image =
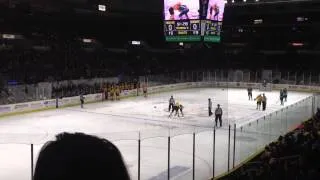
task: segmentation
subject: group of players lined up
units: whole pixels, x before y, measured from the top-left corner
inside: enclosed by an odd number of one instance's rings
[[[261,104],[262,106],[262,110],[265,111],[266,109],[267,102],[267,98],[263,92],[263,94],[259,94],[254,100],[253,98],[252,91],[253,91],[252,87],[250,87],[246,90],[248,91],[248,95],[249,101],[252,100],[256,101],[257,102],[257,106],[256,108],[257,110],[261,110]]]
[[[146,83],[141,83],[135,82],[127,83],[123,82],[125,83],[113,84],[104,84],[102,88],[102,90],[104,95],[104,99],[107,100],[119,100],[120,98],[121,93],[124,91],[136,89],[140,89],[142,88],[144,96],[145,97],[147,97],[147,87]],[[137,96],[139,92],[140,91],[137,91]]]
[[[174,116],[176,116],[180,117],[180,113],[183,118],[184,116],[183,110],[184,106],[180,103],[175,101],[175,100],[172,95],[169,100],[169,104],[168,111],[170,112],[169,117],[170,119],[173,115],[173,113],[175,113]],[[222,116],[223,112],[221,106],[220,108],[220,104],[218,104],[216,109],[215,110],[215,122],[216,128],[219,120],[219,124],[221,128],[222,125]],[[212,108],[212,101],[210,97],[208,100],[208,113],[209,117],[213,115]]]
[[[121,92],[126,91],[124,90],[128,90],[137,89],[135,88],[139,87],[139,83],[133,83],[135,82],[130,83],[122,82],[124,83],[112,84],[108,84],[110,83],[103,84],[102,90],[104,94],[104,99],[107,100],[119,100]]]
[[[106,100],[120,100],[120,96],[122,92],[130,90],[138,89],[142,88],[144,96],[145,97],[147,97],[147,87],[146,83],[142,83],[128,82],[124,82],[122,83],[117,83],[119,84],[111,83],[107,83],[103,84],[101,90],[103,94],[103,99]],[[84,94],[81,94],[80,97],[80,101],[81,107],[82,109],[85,101],[85,97]],[[137,96],[139,93],[139,91],[137,91]]]
[[[267,98],[264,93],[263,94],[259,94],[254,100],[257,101],[257,108],[255,109],[260,110],[261,110],[261,106],[262,106],[262,110],[265,111],[266,109],[267,102]],[[286,88],[280,90],[280,98],[279,98],[281,106],[282,105],[284,105],[284,102],[287,102],[287,99],[288,93]],[[248,92],[248,96],[249,100],[253,100],[252,96],[253,96],[252,93],[253,90],[250,86],[247,90]]]

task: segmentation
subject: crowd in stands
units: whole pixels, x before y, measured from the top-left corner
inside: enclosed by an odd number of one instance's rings
[[[84,84],[78,84],[68,83],[67,85],[63,85],[55,86],[52,87],[52,97],[50,98],[56,98],[56,97],[60,98],[67,97],[77,96],[81,94],[91,94],[100,93],[101,91],[101,87],[98,83],[92,84],[94,85]]]
[[[320,110],[319,107],[314,117],[310,120],[303,123],[298,127],[284,136],[280,136],[276,141],[269,144],[265,149],[263,153],[252,161],[244,165],[235,173],[225,179],[241,179],[245,180],[254,179],[264,180],[275,179],[290,179],[294,180],[298,179],[305,180],[312,180],[319,179],[320,175]]]

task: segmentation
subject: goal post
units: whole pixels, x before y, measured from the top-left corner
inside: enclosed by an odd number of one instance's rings
[[[261,83],[259,86],[259,90],[262,91],[266,91],[267,92],[272,91],[272,83],[265,83],[267,84]]]

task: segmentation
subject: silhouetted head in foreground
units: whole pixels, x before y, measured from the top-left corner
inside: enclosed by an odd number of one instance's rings
[[[67,133],[63,133],[56,136],[56,141],[51,141],[44,145],[39,155],[35,170],[34,180],[129,180],[130,178],[120,152],[114,144],[104,139],[79,133],[71,134]]]

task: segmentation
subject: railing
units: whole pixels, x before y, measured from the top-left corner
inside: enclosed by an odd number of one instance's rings
[[[256,153],[267,144],[284,134],[305,120],[311,117],[320,103],[320,96],[312,96],[257,119],[250,123],[241,125],[229,124],[225,124],[224,128],[219,128],[205,127],[194,125],[183,126],[180,122],[169,121],[165,124],[162,124],[162,128],[137,132],[105,133],[99,133],[93,134],[103,138],[105,138],[113,142],[120,150],[126,162],[133,180],[148,179],[168,179],[187,180],[191,179],[202,180],[217,176],[232,169],[243,162],[249,157]],[[9,179],[30,180],[38,153],[45,142],[49,140],[53,139],[54,135],[34,127],[24,128],[18,126],[18,125],[8,125],[7,129],[2,125],[0,136],[0,167],[7,169],[11,169],[13,171],[0,171],[0,179]],[[102,113],[98,118],[105,118]],[[18,133],[12,133],[13,128]]]
[[[268,70],[255,71],[243,70],[223,70],[219,69],[217,70],[209,70],[187,71],[158,75],[148,75],[148,79],[151,81],[158,81],[165,78],[167,80],[171,79],[171,83],[175,81],[178,82],[186,82],[209,81],[215,81],[220,82],[218,81],[231,82],[255,82],[259,83],[265,80],[272,83],[279,84],[305,85],[320,85],[320,74],[316,74],[309,72],[283,72]]]

